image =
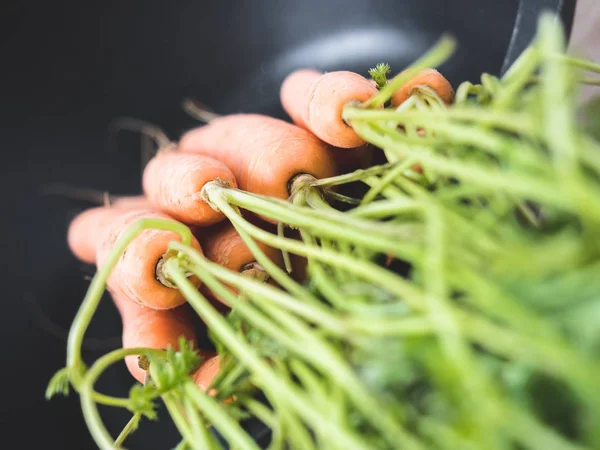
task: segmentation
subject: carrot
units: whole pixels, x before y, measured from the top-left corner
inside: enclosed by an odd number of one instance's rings
[[[201,196],[201,190],[207,182],[218,180],[228,183],[231,187],[238,187],[231,171],[221,162],[210,157],[199,154],[184,153],[168,150],[158,154],[146,166],[143,176],[143,188],[147,198],[155,208],[170,215],[174,218],[187,224],[202,226],[214,224],[224,219],[224,215],[211,207]]]
[[[251,276],[259,277],[266,275],[265,273],[257,263],[254,256],[242,238],[230,222],[224,222],[207,229],[200,230],[194,234],[200,243],[206,258],[231,270],[236,272],[245,273]],[[281,251],[268,246],[261,242],[256,242],[260,249],[274,262],[280,266],[283,266]],[[228,304],[212,293],[215,298],[225,304]],[[235,292],[238,293],[234,288],[230,288]]]
[[[124,348],[132,348],[139,347],[157,349],[166,349],[170,346],[175,349],[179,349],[179,338],[183,337],[196,348],[197,338],[192,322],[189,317],[187,308],[183,306],[169,310],[161,311],[150,309],[132,302],[124,294],[111,293],[114,301],[120,313],[122,322],[122,344]],[[146,371],[139,366],[137,355],[132,355],[125,358],[126,366],[133,377],[141,383],[145,383]]]
[[[85,263],[92,264],[96,262],[97,243],[104,228],[112,221],[127,211],[119,208],[94,207],[86,210],[80,213],[73,219],[69,225],[67,236],[68,246],[75,257]]]
[[[231,169],[241,189],[254,193],[284,199],[289,197],[291,183],[296,175],[309,174],[317,178],[322,178],[335,175],[336,167],[332,154],[328,147],[313,135],[305,130],[281,120],[255,114],[237,114],[214,119],[208,125],[188,131],[179,142],[179,151],[203,154],[218,159]]]
[[[151,229],[146,229],[136,236],[119,259],[108,280],[107,285],[116,296],[124,295],[139,304],[155,309],[169,309],[182,305],[186,300],[182,293],[177,289],[170,287],[167,280],[161,279],[157,269],[160,265],[171,241],[181,239],[177,233],[171,231]],[[130,225],[143,218],[155,218],[173,220],[167,215],[147,210],[132,210],[124,213],[115,218],[102,232],[97,249],[96,264],[101,266],[115,243]],[[198,241],[194,238],[191,243],[193,247],[201,251]],[[196,285],[201,284],[197,278],[192,277],[191,281]]]
[[[345,148],[352,148],[364,145],[366,141],[357,134],[342,118],[343,106],[352,101],[363,102],[377,94],[378,90],[367,79],[356,73],[345,71],[332,72],[318,75],[312,71],[302,71],[293,73],[283,82],[280,93],[281,101],[286,111],[295,122],[305,127],[326,143],[336,147]]]
[[[297,126],[301,127],[310,131],[310,128],[306,122],[306,110],[305,106],[307,101],[310,89],[313,83],[323,75],[321,72],[310,69],[301,69],[293,72],[286,77],[280,89],[280,97],[283,108]]]
[[[414,88],[418,86],[427,86],[434,90],[445,103],[449,104],[453,101],[454,95],[454,90],[449,82],[441,73],[434,69],[426,69],[418,73],[414,78],[413,78],[400,87],[393,95],[391,99],[392,106],[397,107],[410,97]]]

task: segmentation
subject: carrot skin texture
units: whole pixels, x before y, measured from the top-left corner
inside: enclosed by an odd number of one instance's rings
[[[362,102],[367,100],[378,92],[377,88],[370,81],[358,74],[346,71],[340,71],[323,74],[313,70],[304,69],[293,72],[285,79],[280,90],[280,97],[284,109],[296,124],[314,133],[318,138],[335,147],[344,148],[355,148],[364,145],[365,141],[348,125],[342,120],[342,111],[345,105],[352,101]]]
[[[356,73],[344,71],[326,73],[314,82],[309,90],[306,105],[306,121],[311,131],[322,140],[333,146],[341,148],[353,148],[358,147],[366,143],[342,118],[342,112],[345,105],[353,101],[364,102],[379,92],[367,79]]]
[[[257,114],[236,114],[215,119],[208,125],[188,131],[179,142],[179,151],[202,154],[218,159],[231,169],[240,188],[249,192],[284,199],[289,198],[289,182],[296,175],[304,173],[314,175],[317,179],[336,175],[336,165],[332,154],[327,145],[305,130],[281,120]]]
[[[187,301],[180,291],[166,286],[156,279],[156,266],[167,250],[170,242],[174,240],[181,241],[180,236],[175,232],[153,229],[146,229],[137,235],[120,257],[107,282],[108,287],[117,295],[124,295],[136,303],[154,309],[170,309],[181,305]],[[97,267],[101,266],[115,243],[124,232],[139,219],[146,218],[173,219],[167,215],[147,210],[132,210],[116,218],[110,225],[105,228],[98,246],[97,259]],[[191,245],[197,250],[202,252],[198,242],[194,237]],[[197,286],[201,283],[195,276],[189,280]]]
[[[305,129],[310,130],[308,125],[306,116],[307,112],[306,105],[310,89],[313,83],[323,75],[321,72],[310,69],[301,69],[293,72],[286,77],[280,88],[280,99],[283,107],[288,115],[296,125]]]
[[[235,188],[237,184],[231,171],[221,162],[210,157],[199,154],[184,153],[175,151],[166,151],[154,157],[145,168],[143,176],[143,189],[151,205],[158,210],[163,212],[184,223],[199,226],[208,226],[223,220],[224,215],[210,207],[203,199],[201,193],[203,186],[209,181],[220,180]]]

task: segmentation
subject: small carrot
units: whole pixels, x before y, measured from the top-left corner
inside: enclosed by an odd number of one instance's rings
[[[122,294],[113,293],[112,297],[120,313],[122,322],[122,344],[124,348],[132,348],[136,347],[158,349],[165,349],[171,347],[177,350],[181,336],[196,347],[197,339],[193,324],[188,314],[189,312],[185,306],[163,311],[154,310],[135,303]],[[133,377],[141,383],[145,383],[146,371],[139,366],[137,355],[132,355],[125,358],[126,366]]]
[[[314,71],[303,71],[291,73],[282,85],[280,93],[282,105],[290,117],[299,125],[305,127],[326,143],[336,147],[345,148],[354,148],[365,144],[365,140],[358,135],[342,118],[343,107],[348,103],[366,101],[378,92],[377,88],[365,78],[358,74],[346,71],[332,72],[318,75]]]
[[[168,281],[160,278],[158,270],[168,249],[169,242],[181,239],[177,233],[171,231],[151,229],[146,229],[136,236],[119,259],[108,280],[107,285],[116,295],[124,295],[139,304],[155,309],[169,309],[182,305],[186,300],[182,293],[177,289],[170,287]],[[147,210],[131,210],[115,218],[102,232],[97,248],[96,265],[101,266],[115,243],[124,232],[136,221],[143,218],[155,218],[169,220],[174,220],[167,215]],[[193,247],[201,251],[198,241],[194,238],[191,243]],[[196,277],[192,277],[191,281],[199,287],[200,283]]]
[[[454,98],[454,90],[448,80],[438,71],[434,69],[425,69],[418,73],[418,74],[403,85],[393,94],[391,101],[392,106],[396,107],[398,106],[408,99],[415,87],[420,86],[427,86],[435,91],[438,95],[446,104],[450,104]]]
[[[319,179],[335,175],[336,167],[331,151],[327,146],[309,132],[284,121],[257,114],[237,114],[214,119],[207,125],[188,131],[179,141],[179,151],[202,154],[218,159],[231,169],[240,188],[253,193],[284,199],[289,197],[291,183],[296,176],[302,174],[309,174]]]
[[[201,226],[211,225],[224,219],[224,215],[211,207],[201,196],[201,190],[207,182],[218,180],[228,183],[231,187],[238,187],[232,173],[222,162],[204,155],[179,152],[168,150],[158,154],[146,166],[143,176],[143,188],[147,198],[155,208],[170,215],[174,218],[187,224]]]
[[[267,275],[257,263],[254,256],[242,238],[230,222],[224,222],[207,229],[200,230],[194,234],[200,243],[206,258],[231,270],[236,272],[245,273],[258,278]],[[283,266],[281,251],[268,246],[261,242],[257,242],[257,244],[267,257],[280,266]],[[217,296],[211,293],[218,300],[225,304],[227,303]],[[230,288],[235,292],[238,293],[234,288]]]

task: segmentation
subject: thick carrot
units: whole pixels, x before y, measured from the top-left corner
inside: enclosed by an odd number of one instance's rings
[[[203,154],[220,160],[231,169],[241,189],[254,193],[284,199],[289,198],[291,182],[297,174],[310,174],[319,179],[335,175],[336,167],[332,154],[328,147],[313,135],[305,130],[281,120],[255,114],[237,114],[215,119],[205,126],[191,130],[182,137],[179,143],[179,151]]]
[[[94,207],[86,210],[80,213],[73,219],[69,225],[67,236],[68,245],[72,253],[81,261],[93,265],[96,261],[97,244],[104,228],[112,221],[126,212],[127,210],[118,208]]]
[[[286,111],[295,122],[308,129],[323,141],[333,146],[343,148],[354,148],[365,144],[365,140],[358,135],[342,118],[343,107],[350,102],[363,102],[375,95],[379,91],[367,79],[356,73],[345,71],[332,72],[324,74],[318,76],[311,71],[293,72],[283,83],[280,93],[281,101]]]
[[[163,311],[154,310],[137,304],[131,301],[122,294],[112,294],[113,299],[120,313],[122,322],[122,344],[124,348],[133,348],[137,347],[157,349],[166,349],[171,347],[178,350],[179,338],[183,337],[197,347],[197,338],[194,328],[189,316],[189,310],[184,306],[169,310]],[[141,383],[145,383],[146,371],[138,365],[138,356],[132,355],[125,358],[126,366],[133,377]]]
[[[203,250],[204,254],[208,259],[229,269],[236,272],[245,273],[251,276],[259,276],[264,275],[256,261],[254,256],[242,238],[230,222],[223,222],[207,229],[198,230],[195,234]],[[268,246],[261,242],[257,242],[258,246],[270,259],[281,267],[283,264],[281,251]],[[212,293],[215,298],[225,304],[228,304]],[[235,292],[238,293],[234,288],[230,288]]]
[[[414,78],[413,78],[400,87],[393,95],[391,100],[392,106],[397,107],[409,98],[414,88],[418,86],[427,86],[434,90],[446,104],[450,104],[454,98],[454,90],[448,80],[438,71],[434,69],[426,69],[418,73]]]
[[[201,190],[207,182],[218,180],[228,183],[231,187],[237,187],[234,174],[221,162],[206,155],[186,153],[168,150],[157,155],[146,166],[143,176],[143,188],[147,198],[155,208],[170,215],[174,218],[187,224],[202,226],[214,224],[224,219],[224,215],[214,209],[202,199]]]
[[[146,229],[136,236],[119,259],[110,276],[107,283],[112,292],[119,296],[123,295],[140,304],[155,309],[169,309],[182,305],[186,300],[182,293],[177,289],[166,286],[169,282],[157,279],[157,269],[160,265],[171,241],[176,240],[180,241],[180,236],[176,233],[171,231],[152,229]],[[132,210],[116,217],[103,231],[98,246],[96,263],[100,267],[115,243],[124,232],[133,224],[141,218],[155,218],[169,220],[174,220],[167,215],[147,210]],[[192,246],[201,252],[199,242],[193,237]],[[196,277],[192,277],[191,281],[199,287],[200,283]]]

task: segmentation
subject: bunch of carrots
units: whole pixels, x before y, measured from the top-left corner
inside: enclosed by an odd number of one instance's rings
[[[241,424],[248,418],[258,419],[272,430],[271,449],[575,449],[600,448],[600,247],[600,145],[576,120],[577,87],[600,66],[564,55],[564,32],[551,16],[542,15],[535,40],[502,78],[483,73],[480,84],[464,82],[455,90],[435,68],[451,56],[455,41],[444,36],[432,50],[388,81],[389,66],[381,64],[370,71],[371,79],[349,72],[296,71],[281,85],[281,102],[294,124],[252,113],[221,117],[195,108],[193,113],[209,123],[185,133],[177,143],[159,134],[160,149],[143,171],[143,196],[116,198],[111,204],[86,210],[72,221],[67,237],[74,256],[98,268],[68,336],[67,365],[51,379],[46,396],[77,390],[91,434],[101,449],[120,448],[142,418],[156,419],[156,402],[163,401],[182,438],[179,449],[259,448]],[[123,348],[108,353],[88,367],[80,356],[84,335],[105,289],[109,290],[123,322]],[[123,360],[136,382],[127,398],[114,397],[95,391],[95,382],[108,367]],[[116,440],[105,430],[97,404],[126,408],[134,415]],[[199,348],[190,316],[195,313],[205,322],[217,352]]]

